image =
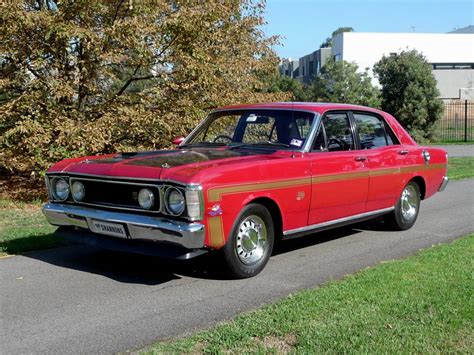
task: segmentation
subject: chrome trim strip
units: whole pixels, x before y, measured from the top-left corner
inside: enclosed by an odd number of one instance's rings
[[[48,203],[43,206],[42,210],[49,223],[58,226],[80,227],[89,230],[93,220],[121,224],[125,226],[131,239],[148,240],[156,242],[165,242],[175,244],[190,249],[204,248],[205,230],[205,226],[200,223],[194,223],[172,220],[165,218],[106,211],[72,205],[53,203]]]
[[[95,181],[99,182],[116,184],[133,185],[149,186],[154,187],[158,187],[158,181],[156,184],[144,183],[136,182],[138,183],[128,182],[129,181],[124,182],[106,179],[97,179],[81,177],[76,177],[71,175],[69,179],[71,181],[78,180]]]
[[[440,192],[444,191],[449,181],[449,178],[446,176],[444,176],[440,185],[438,189],[438,192]]]
[[[55,176],[71,178],[84,176],[87,177],[92,177],[97,178],[104,179],[108,181],[113,180],[120,180],[143,181],[148,182],[151,184],[162,184],[168,183],[180,185],[183,187],[201,185],[198,183],[193,182],[189,183],[185,183],[178,181],[170,179],[166,179],[162,180],[158,178],[154,179],[150,178],[126,177],[118,176],[102,175],[83,173],[70,172],[66,172],[62,171],[63,172],[55,172],[47,173],[46,176],[51,177]]]
[[[311,225],[290,230],[284,231],[283,234],[285,236],[293,234],[307,232],[327,227],[333,225],[359,219],[385,213],[394,210],[394,207],[391,207],[378,210],[363,213],[351,216],[341,218],[329,221]]]

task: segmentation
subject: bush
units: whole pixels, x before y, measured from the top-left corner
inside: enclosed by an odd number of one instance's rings
[[[436,86],[436,80],[431,71],[431,67],[423,55],[414,50],[409,51],[403,51],[399,54],[388,56],[384,56],[374,67],[374,71],[377,76],[382,87],[382,109],[390,113],[396,117],[403,126],[407,129],[414,139],[421,143],[432,138],[433,132],[433,126],[437,120],[441,118],[443,111],[443,106],[442,102],[439,98],[439,92]]]
[[[168,146],[171,137],[188,133],[210,108],[233,103],[279,100],[288,96],[280,93],[263,93],[264,81],[273,74],[278,60],[271,47],[278,39],[265,37],[259,28],[263,23],[263,2],[250,0],[230,1],[122,1],[98,1],[12,0],[8,6],[0,6],[0,148],[0,170],[18,174],[23,173],[42,172],[54,162],[66,157],[122,151],[162,148]]]

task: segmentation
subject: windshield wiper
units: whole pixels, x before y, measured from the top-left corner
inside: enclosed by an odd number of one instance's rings
[[[190,143],[182,145],[181,145],[177,148],[182,148],[195,147],[216,146],[226,146],[226,144],[225,143],[217,142],[197,142],[193,143]]]
[[[291,146],[287,144],[278,142],[267,141],[266,143],[271,145],[280,146],[288,148],[292,147]]]

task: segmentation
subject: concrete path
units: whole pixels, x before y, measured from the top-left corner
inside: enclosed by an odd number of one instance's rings
[[[192,262],[166,263],[155,259],[97,251],[81,246],[68,246],[0,260],[0,354],[34,353],[62,354],[75,353],[108,353],[140,348],[157,340],[184,334],[230,319],[240,312],[259,307],[298,290],[319,285],[387,259],[400,258],[438,243],[447,242],[473,231],[474,179],[449,183],[447,190],[424,202],[417,223],[413,229],[405,232],[390,232],[381,230],[377,224],[335,230],[285,242],[260,275],[249,280],[227,280],[218,261],[214,256],[206,256]]]
[[[447,151],[450,158],[451,157],[470,157],[474,156],[474,145],[467,144],[465,145],[438,145],[433,147],[441,148]]]

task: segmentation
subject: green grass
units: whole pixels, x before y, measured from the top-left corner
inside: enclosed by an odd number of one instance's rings
[[[59,241],[52,233],[56,228],[50,225],[46,220],[40,210],[41,203],[37,201],[30,203],[13,202],[6,200],[0,200],[0,255],[13,254],[48,248],[58,245]]]
[[[452,180],[457,180],[465,178],[470,178],[474,177],[474,157],[461,157],[457,158],[449,158],[448,165],[448,177]]]
[[[235,320],[186,338],[158,343],[143,351],[150,353],[185,352],[255,352],[342,353],[440,353],[457,352],[472,353],[474,346],[474,281],[473,276],[474,234],[449,244],[434,247],[402,260],[386,262],[349,276],[342,280],[329,283],[323,287],[300,292],[262,309],[238,316]]]

